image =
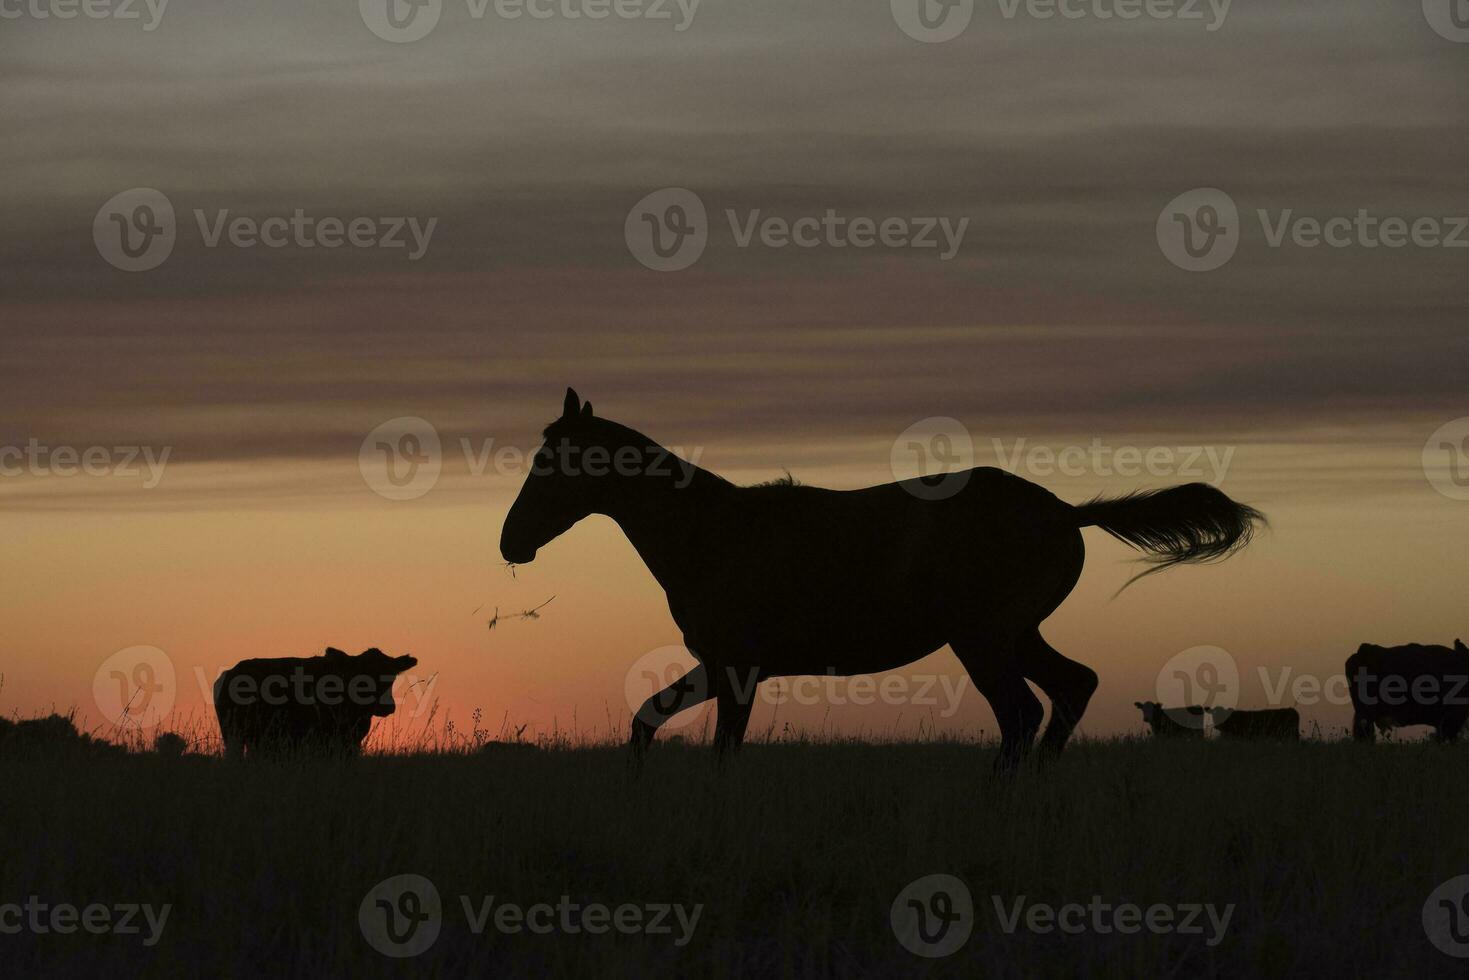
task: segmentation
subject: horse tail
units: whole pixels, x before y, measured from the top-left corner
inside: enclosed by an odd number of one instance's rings
[[[1248,545],[1258,525],[1269,524],[1261,511],[1234,501],[1209,484],[1193,483],[1160,490],[1138,491],[1110,499],[1099,497],[1073,508],[1078,527],[1096,526],[1132,547],[1146,553],[1143,560],[1154,566],[1128,580],[1124,588],[1141,578],[1180,564],[1200,564],[1224,560]]]

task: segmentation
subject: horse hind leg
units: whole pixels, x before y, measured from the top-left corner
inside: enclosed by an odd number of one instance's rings
[[[1092,669],[1061,654],[1048,644],[1036,629],[1023,637],[1018,644],[1018,654],[1023,675],[1038,686],[1052,702],[1052,715],[1040,743],[1042,751],[1051,756],[1058,754],[1064,747],[1084,713],[1098,685],[1098,676]]]
[[[752,668],[739,668],[725,667],[716,672],[713,686],[717,712],[715,725],[714,746],[718,758],[723,760],[727,754],[739,749],[745,737],[754,703],[755,690],[759,677],[758,672]]]
[[[1030,750],[1044,714],[1041,704],[1025,682],[1013,644],[996,642],[986,644],[973,641],[957,641],[950,644],[979,691],[991,705],[1001,732],[1001,746],[995,769],[1001,775],[1010,775],[1017,769]]]

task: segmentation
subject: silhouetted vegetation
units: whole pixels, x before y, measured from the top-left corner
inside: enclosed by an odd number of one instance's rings
[[[174,909],[162,941],[149,950],[125,936],[5,936],[8,975],[280,976],[285,967],[314,976],[753,976],[1216,977],[1273,976],[1444,977],[1453,964],[1424,940],[1420,910],[1434,886],[1469,867],[1467,747],[1430,744],[1363,746],[1349,741],[1239,744],[1142,739],[1080,742],[1047,773],[1024,771],[1008,782],[985,777],[997,749],[989,743],[752,742],[735,762],[718,766],[707,746],[656,744],[636,774],[622,745],[467,751],[233,764],[211,755],[79,755],[44,739],[25,752],[0,751],[0,894],[87,901],[171,903]],[[679,949],[665,936],[472,933],[465,927],[458,896],[553,903],[564,893],[574,901],[703,903],[705,911],[691,943]],[[1188,936],[1002,932],[990,896],[1056,904],[1087,900],[1236,903],[1228,934],[1214,949]],[[909,881],[938,871],[960,876],[972,890],[978,922],[966,946],[946,960],[922,961],[899,946],[889,925],[889,903]],[[432,948],[412,961],[389,961],[365,943],[356,914],[365,893],[383,878],[411,871],[433,880],[445,900],[444,930]]]

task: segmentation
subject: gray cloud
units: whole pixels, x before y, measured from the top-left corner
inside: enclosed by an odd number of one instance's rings
[[[1281,9],[1236,4],[1219,32],[1181,24],[1007,21],[994,3],[979,3],[970,31],[950,44],[921,45],[897,31],[886,5],[704,3],[687,33],[645,22],[473,22],[452,2],[437,32],[418,44],[388,45],[369,34],[352,4],[175,3],[155,33],[115,23],[8,21],[1,36],[4,130],[25,134],[0,146],[10,230],[0,248],[7,384],[0,392],[0,441],[173,443],[181,460],[346,458],[375,423],[399,413],[432,415],[446,429],[530,440],[567,382],[656,434],[663,419],[682,441],[808,445],[899,431],[916,417],[944,413],[1012,432],[1198,430],[1270,441],[1330,425],[1381,425],[1408,434],[1461,404],[1467,250],[1270,248],[1253,209],[1413,217],[1468,214],[1465,49],[1431,33],[1414,5],[1310,2]],[[724,208],[768,214],[947,215],[971,220],[963,248],[951,263],[900,251],[737,249],[722,225]],[[190,211],[239,214],[412,215],[439,219],[430,252],[416,264],[391,251],[203,248]],[[693,270],[657,275],[632,262],[621,236],[626,210],[647,191],[669,184],[695,188],[715,218],[716,238]],[[163,189],[183,217],[176,253],[157,271],[128,275],[103,264],[91,243],[91,219],[104,199],[134,185]],[[1247,216],[1238,255],[1217,273],[1185,274],[1161,256],[1152,229],[1165,202],[1197,185],[1226,188]]]

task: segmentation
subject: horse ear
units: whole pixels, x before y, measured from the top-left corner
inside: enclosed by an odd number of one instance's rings
[[[580,400],[578,395],[572,388],[568,387],[566,393],[563,408],[563,418],[569,419],[576,418],[581,410]]]
[[[593,417],[593,411],[592,404],[588,401],[583,404],[581,410],[581,419],[589,419]]]

